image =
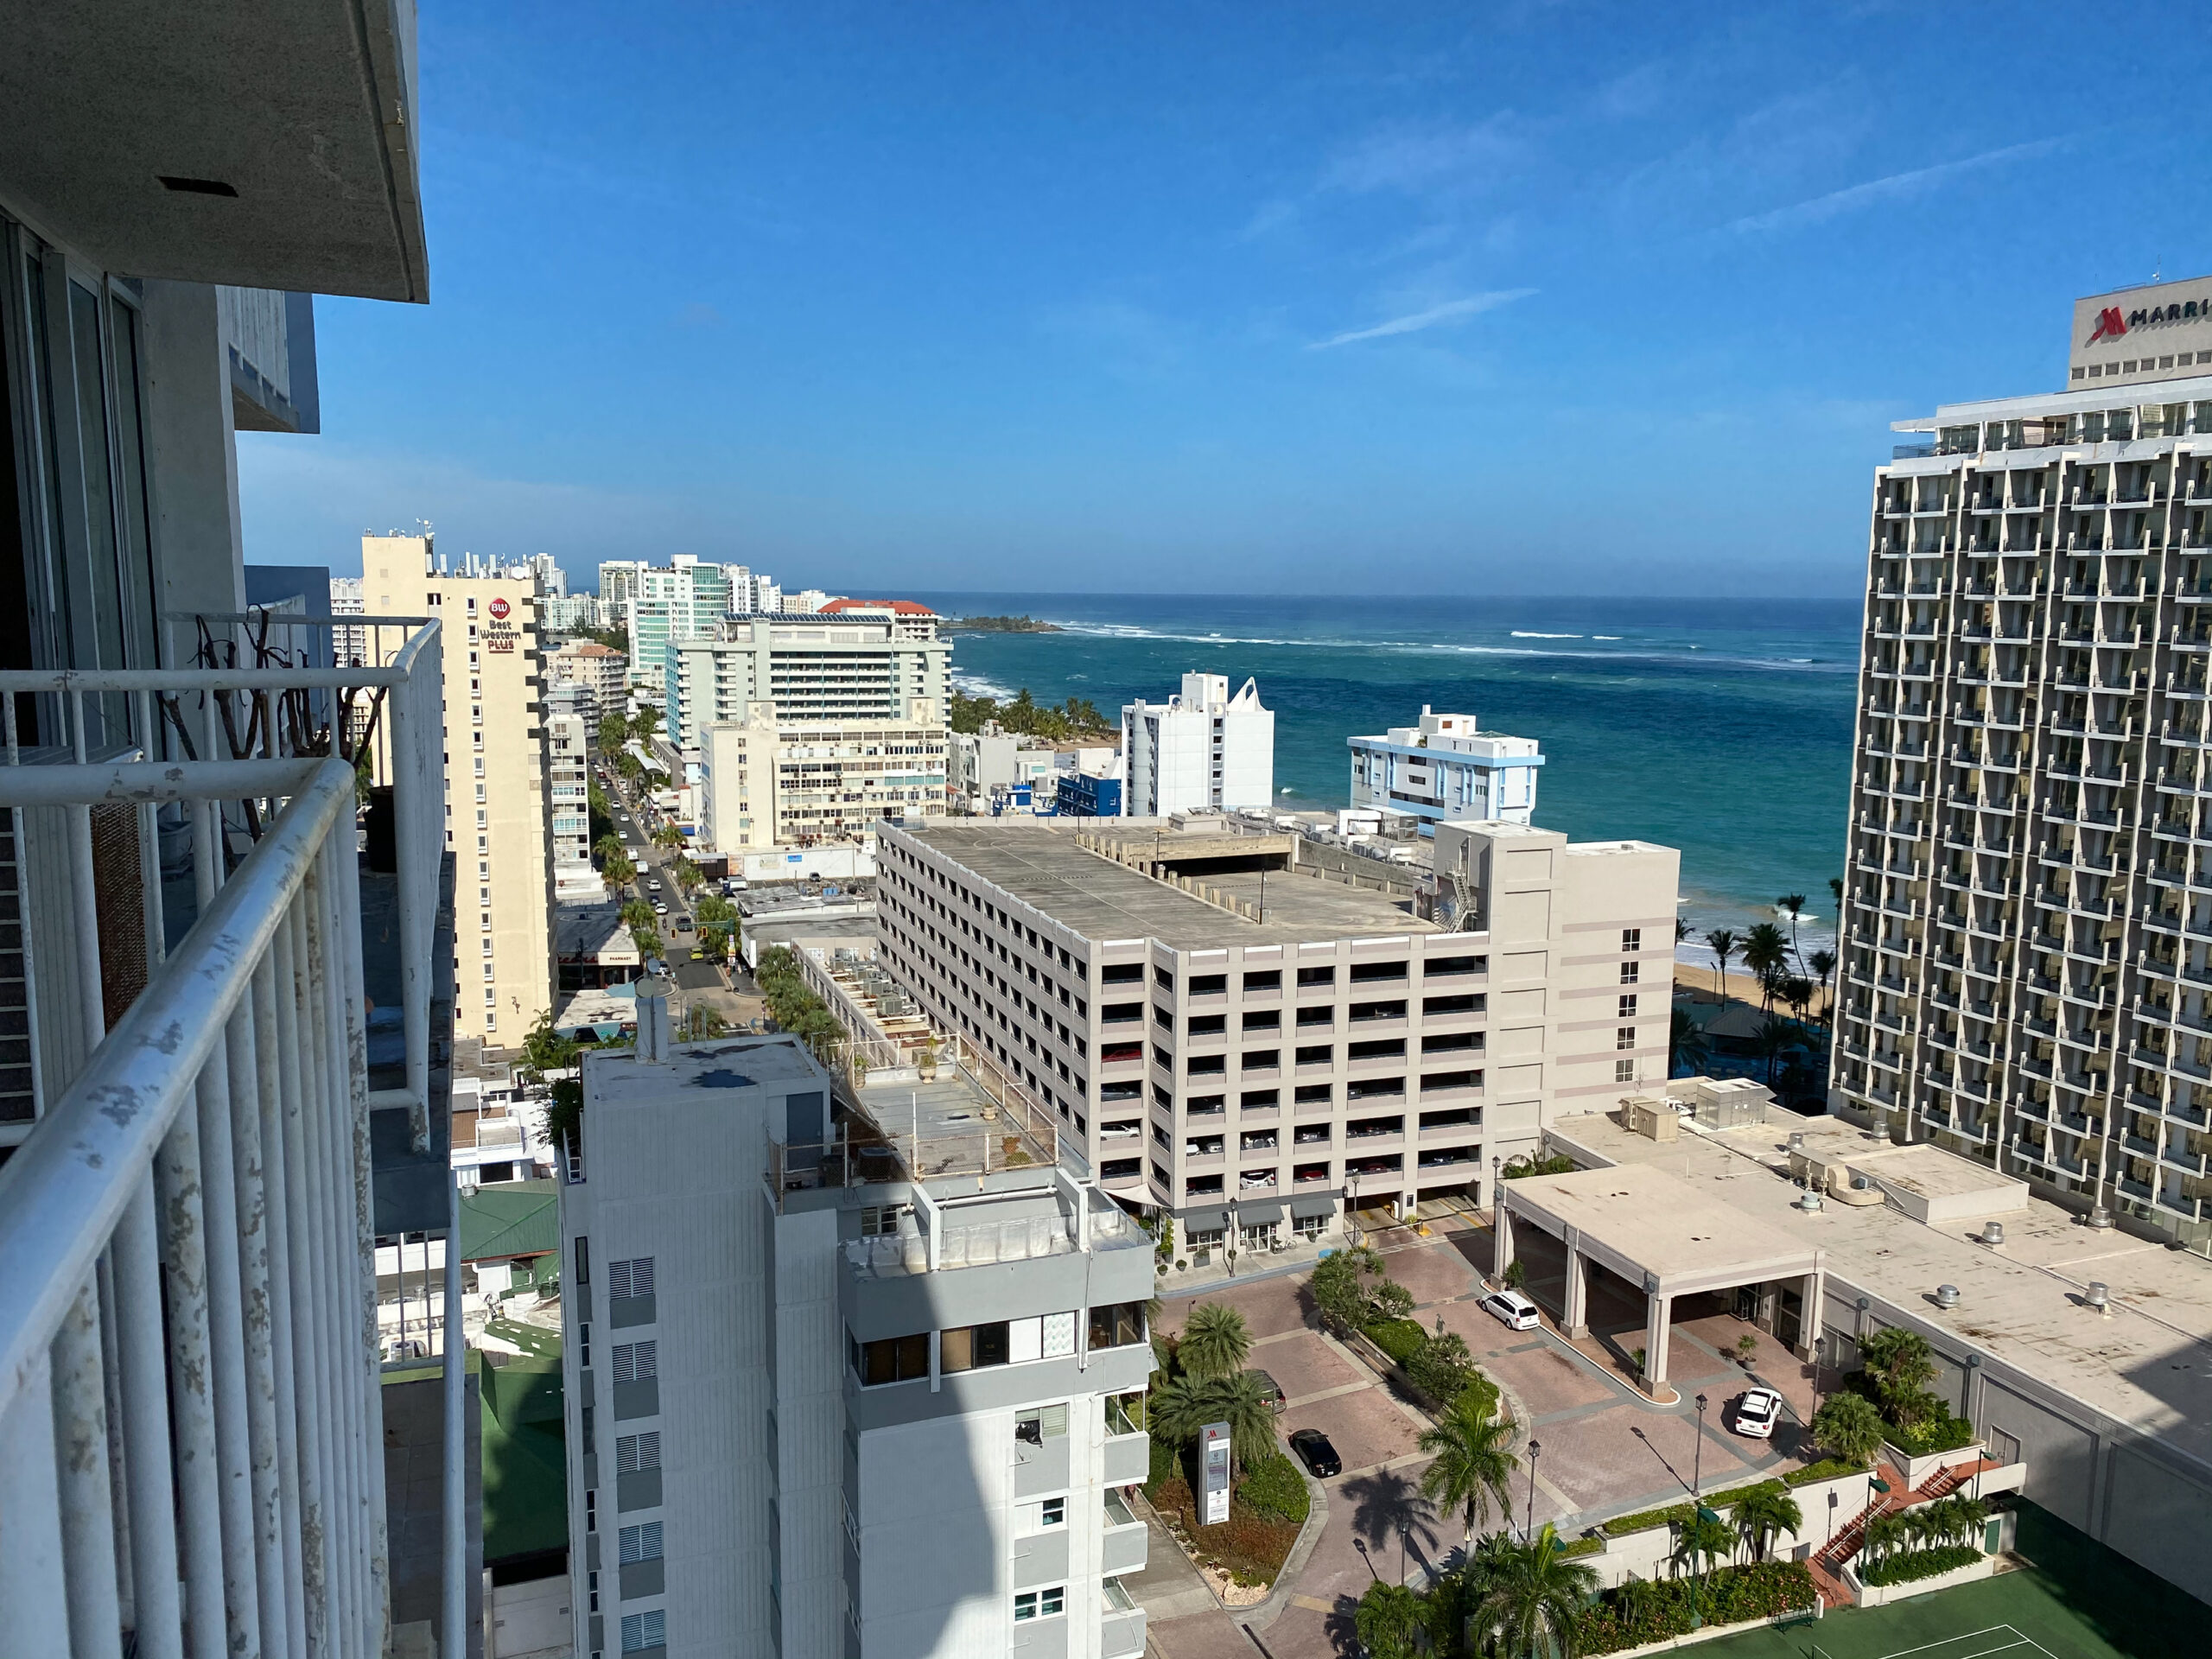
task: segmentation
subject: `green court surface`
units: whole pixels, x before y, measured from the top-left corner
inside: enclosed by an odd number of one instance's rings
[[[2034,1507],[2021,1504],[2018,1553],[2032,1564],[2026,1568],[1878,1608],[1842,1610],[1793,1628],[1751,1631],[1712,1643],[1701,1650],[1717,1659],[2201,1659],[2212,1650],[2212,1609]]]

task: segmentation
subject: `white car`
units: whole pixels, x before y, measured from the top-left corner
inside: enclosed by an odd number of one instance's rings
[[[1508,1289],[1498,1292],[1482,1299],[1479,1306],[1514,1331],[1537,1329],[1541,1319],[1538,1308],[1529,1298],[1518,1292]]]
[[[1770,1439],[1781,1414],[1783,1401],[1777,1391],[1764,1388],[1755,1388],[1746,1392],[1737,1406],[1735,1433],[1750,1438]]]
[[[665,902],[656,900],[652,906],[657,916],[666,916],[669,912],[669,908]]]
[[[649,879],[646,885],[648,891],[657,893],[662,891],[663,883],[658,879]]]

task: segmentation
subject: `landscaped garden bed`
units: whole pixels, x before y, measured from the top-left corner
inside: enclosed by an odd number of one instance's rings
[[[1817,1605],[1818,1593],[1808,1567],[1796,1561],[1767,1561],[1719,1568],[1705,1575],[1635,1580],[1605,1592],[1585,1606],[1578,1622],[1579,1651],[1587,1658],[1664,1641],[1691,1631],[1694,1618],[1709,1628],[1773,1618]]]
[[[1302,1510],[1295,1521],[1262,1510],[1247,1497],[1255,1475],[1249,1473],[1232,1495],[1229,1521],[1211,1528],[1198,1525],[1196,1503],[1188,1483],[1179,1471],[1146,1492],[1154,1507],[1228,1605],[1252,1605],[1265,1599],[1300,1533],[1306,1516]],[[1285,1458],[1274,1460],[1284,1465],[1301,1501],[1307,1500],[1303,1483]]]

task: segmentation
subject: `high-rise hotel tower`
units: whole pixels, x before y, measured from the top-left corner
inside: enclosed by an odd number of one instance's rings
[[[1840,1109],[1977,1156],[2076,1200],[2100,1223],[2118,1211],[2202,1251],[2212,1239],[2212,760],[2207,716],[2212,669],[2212,278],[2079,300],[2064,391],[1946,407],[1897,429],[1919,435],[1874,475],[1832,1095]]]

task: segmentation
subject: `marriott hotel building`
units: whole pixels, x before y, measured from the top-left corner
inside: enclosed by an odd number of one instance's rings
[[[2091,1211],[2128,1214],[2202,1253],[2212,1241],[2212,798],[2206,703],[2212,696],[2212,278],[2121,291],[2076,302],[2064,386],[2049,394],[1959,404],[1897,426],[1908,437],[1873,479],[1832,1098],[1843,1113],[1975,1156]]]

